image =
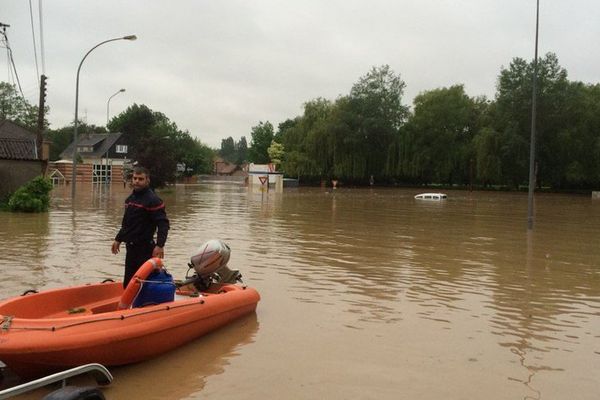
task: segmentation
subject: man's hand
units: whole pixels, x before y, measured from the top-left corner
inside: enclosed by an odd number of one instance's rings
[[[153,250],[152,257],[164,258],[164,251],[162,247],[156,246],[155,246]]]
[[[113,254],[118,254],[120,251],[120,246],[121,242],[115,240],[112,245],[112,247],[111,249]]]

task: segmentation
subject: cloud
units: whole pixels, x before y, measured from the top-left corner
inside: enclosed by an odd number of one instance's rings
[[[219,147],[221,139],[231,136],[236,140],[245,135],[249,140],[251,128],[260,121],[270,120],[274,125],[301,114],[303,103],[317,97],[332,99],[348,93],[353,85],[374,66],[389,64],[406,82],[405,103],[410,104],[416,95],[424,91],[460,83],[471,96],[485,95],[493,97],[500,67],[508,65],[513,57],[533,58],[535,25],[535,3],[518,0],[467,0],[279,1],[273,0],[241,1],[121,1],[113,0],[77,2],[65,1],[43,2],[46,73],[49,77],[48,99],[51,110],[49,118],[55,129],[73,120],[76,69],[84,54],[94,45],[109,38],[137,33],[138,41],[109,43],[95,50],[85,61],[80,78],[80,115],[90,123],[102,125],[106,122],[106,101],[117,89],[126,88],[126,92],[111,100],[111,116],[121,112],[133,103],[144,104],[166,115],[179,126],[210,146]],[[599,55],[591,48],[599,36],[600,3],[577,0],[568,4],[543,2],[540,14],[540,54],[554,51],[572,79],[595,83],[599,80]],[[37,104],[37,85],[28,2],[0,0],[3,22],[11,25],[8,31],[26,97]],[[37,30],[37,3],[32,1]]]

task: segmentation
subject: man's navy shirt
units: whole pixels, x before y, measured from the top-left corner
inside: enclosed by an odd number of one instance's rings
[[[134,192],[125,200],[125,211],[122,222],[122,226],[115,239],[115,240],[129,244],[149,243],[153,240],[155,231],[158,231],[156,245],[160,247],[164,247],[166,241],[169,228],[169,221],[167,217],[164,204],[160,198],[148,187]]]

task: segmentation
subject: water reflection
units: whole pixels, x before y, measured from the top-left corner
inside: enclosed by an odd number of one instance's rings
[[[5,263],[3,269],[4,279],[0,280],[0,288],[10,286],[16,283],[20,286],[44,280],[44,272],[45,266],[43,262],[49,255],[51,244],[49,240],[49,221],[50,217],[48,213],[33,214],[29,213],[14,213],[0,212],[0,239],[4,245],[3,255],[0,259]],[[14,261],[24,254],[29,256],[22,264],[15,268],[9,261]]]
[[[209,378],[223,373],[231,361],[242,353],[244,346],[253,343],[258,327],[258,322],[256,314],[250,314],[216,331],[152,360],[137,364],[110,368],[114,380],[113,384],[102,389],[106,398],[113,399],[132,399],[142,397],[147,400],[156,399],[183,399],[202,390]],[[33,399],[39,399],[56,389],[52,387],[47,387],[17,397],[24,400]],[[68,381],[70,385],[81,386],[96,386],[91,377],[81,376]],[[21,383],[15,376],[8,376],[5,383],[0,389]]]
[[[243,351],[243,346],[253,343],[255,334],[258,330],[258,322],[256,314],[251,314],[215,332],[168,353],[156,359],[136,365],[114,368],[112,372],[119,385],[114,385],[105,391],[106,397],[117,399],[138,398],[142,392],[145,399],[183,399],[202,390],[210,377],[224,373],[225,369],[233,358],[238,357]]]

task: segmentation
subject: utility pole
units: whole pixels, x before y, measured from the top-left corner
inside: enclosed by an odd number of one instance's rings
[[[536,3],[535,50],[533,65],[532,105],[531,129],[530,142],[530,156],[529,175],[528,198],[528,210],[527,227],[528,231],[532,231],[534,224],[534,192],[536,183],[535,164],[535,157],[536,121],[537,80],[538,68],[538,43],[539,21],[539,0],[537,0]]]
[[[45,75],[41,75],[40,80],[39,109],[38,107],[37,134],[37,150],[38,158],[42,161],[41,165],[42,171],[42,175],[45,176],[46,171],[47,167],[47,163],[48,159],[44,157],[43,151],[44,131],[45,102],[46,98],[46,81],[47,77]]]

